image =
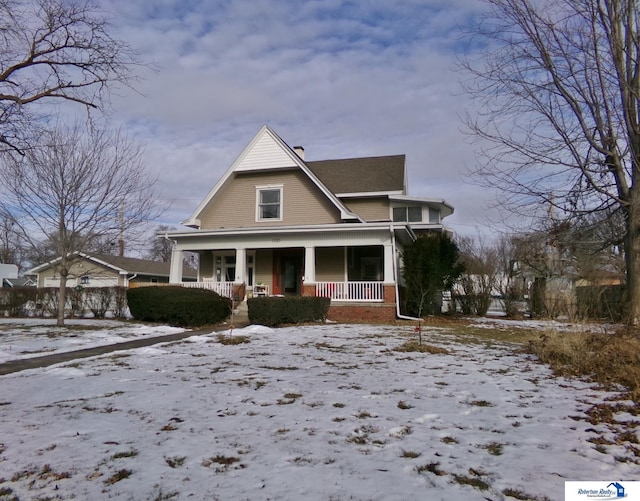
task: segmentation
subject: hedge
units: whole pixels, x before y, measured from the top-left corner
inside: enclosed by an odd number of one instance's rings
[[[231,314],[231,300],[221,296],[213,291],[195,288],[185,288],[178,286],[146,287],[132,288],[127,291],[127,299],[130,313],[136,320],[162,323],[182,327],[194,327],[218,323],[226,319]]]
[[[330,304],[330,298],[324,297],[256,297],[248,300],[248,314],[250,323],[268,326],[275,326],[285,324],[293,324],[305,322],[325,322],[327,317]]]

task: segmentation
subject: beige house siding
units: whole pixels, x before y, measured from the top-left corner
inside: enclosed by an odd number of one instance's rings
[[[322,282],[329,281],[345,281],[345,273],[344,269],[345,265],[345,250],[342,246],[337,248],[316,248],[316,281]]]
[[[269,249],[257,249],[255,255],[254,272],[255,276],[254,280],[254,284],[268,285],[271,292],[273,289],[272,277],[273,273],[273,252]]]
[[[83,260],[75,263],[71,266],[68,277],[67,282],[70,285],[76,285],[77,282],[81,277],[86,275],[92,278],[108,278],[110,279],[117,278],[118,282],[118,285],[124,285],[124,279],[118,273],[95,264],[90,261]],[[38,287],[44,287],[46,278],[60,277],[60,275],[58,271],[52,268],[49,268],[42,271],[38,274]]]
[[[213,254],[211,251],[207,251],[201,253],[199,257],[199,270],[201,278],[210,278],[214,277],[214,267]]]
[[[201,223],[201,229],[252,227],[309,224],[328,224],[340,222],[340,213],[320,190],[314,185],[301,170],[289,170],[287,171],[265,172],[246,174],[239,173],[228,180],[199,216]],[[281,221],[256,221],[256,186],[283,185],[282,199],[283,216]]]
[[[375,197],[377,198],[353,199],[341,199],[349,209],[357,214],[366,221],[386,221],[390,220],[390,212],[388,199],[383,197]]]

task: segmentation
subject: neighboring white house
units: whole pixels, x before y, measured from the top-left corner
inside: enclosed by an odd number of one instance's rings
[[[166,263],[127,257],[108,255],[92,255],[78,252],[69,271],[67,282],[68,287],[82,286],[87,288],[120,286],[127,287],[165,283],[169,283],[170,264]],[[58,258],[50,262],[44,263],[25,272],[26,276],[34,276],[38,287],[60,287],[60,277],[56,265],[61,260]],[[185,280],[195,280],[195,270],[187,270]]]

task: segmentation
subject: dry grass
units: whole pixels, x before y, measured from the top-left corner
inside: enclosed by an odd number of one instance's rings
[[[447,349],[432,345],[423,343],[421,344],[415,340],[409,340],[404,343],[400,346],[396,348],[395,347],[395,351],[404,352],[416,352],[432,354],[448,354],[450,353]]]
[[[228,336],[221,334],[219,334],[216,339],[217,342],[224,345],[237,345],[241,344],[250,343],[249,337],[241,335],[237,336]]]
[[[543,362],[549,364],[556,374],[564,376],[588,376],[606,388],[617,389],[621,386],[627,389],[630,396],[637,404],[640,400],[640,336],[631,334],[619,333],[613,335],[576,333],[545,332],[535,340],[529,342],[526,346],[527,351],[534,354]]]

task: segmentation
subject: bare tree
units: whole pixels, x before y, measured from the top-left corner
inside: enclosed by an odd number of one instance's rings
[[[489,8],[474,33],[480,38],[483,53],[474,61],[471,56],[463,63],[472,76],[464,84],[479,106],[479,114],[467,119],[468,128],[482,143],[482,154],[475,178],[491,187],[499,187],[501,203],[508,209],[530,217],[543,200],[545,209],[536,215],[545,220],[548,205],[555,207],[557,218],[572,221],[593,213],[621,215],[624,222],[622,232],[614,236],[624,247],[629,324],[640,325],[640,191],[637,186],[640,169],[640,0],[484,0]]]
[[[158,225],[149,241],[149,248],[145,257],[151,261],[170,262],[173,248],[173,242],[169,239],[163,237],[162,234],[167,232],[176,230],[175,227],[167,225]]]
[[[70,267],[76,254],[91,249],[96,239],[115,240],[124,232],[147,222],[158,215],[154,186],[155,180],[149,178],[142,162],[142,148],[117,130],[106,131],[78,124],[70,128],[61,127],[44,135],[41,147],[26,149],[24,156],[9,156],[1,167],[0,180],[6,195],[0,202],[0,214],[11,219],[23,239],[36,251],[42,250],[41,242],[48,238],[59,260],[52,260],[50,255],[42,255],[43,259],[53,265],[60,276],[60,290],[58,316],[58,325],[64,325],[65,289]]]
[[[23,246],[18,233],[12,221],[6,218],[0,218],[0,263],[14,264],[18,265],[18,268],[22,268],[24,256]]]
[[[506,316],[511,318],[520,317],[525,313],[521,306],[528,291],[528,284],[526,275],[523,272],[523,258],[518,254],[524,250],[524,246],[516,245],[520,242],[517,236],[513,235],[503,235],[495,242],[495,248],[498,270],[498,275],[495,286],[501,297]]]
[[[43,240],[34,240],[33,245],[25,246],[23,253],[23,260],[32,267],[55,259],[59,256],[59,250],[60,246],[57,231],[54,231]],[[119,242],[115,240],[115,236],[110,233],[91,236],[85,239],[87,244],[83,252],[90,254],[112,255],[117,254],[119,247]]]
[[[460,305],[464,314],[486,315],[491,305],[494,292],[498,292],[497,285],[500,278],[500,266],[498,253],[495,245],[480,236],[476,238],[468,236],[458,236],[456,240],[460,251],[460,260],[464,267],[464,271],[459,278],[454,289],[460,292],[453,297]]]
[[[2,144],[9,150],[21,152],[38,133],[36,129],[40,117],[32,105],[37,102],[46,103],[66,101],[80,104],[90,108],[104,108],[110,87],[120,84],[129,85],[133,77],[132,68],[139,63],[137,53],[125,42],[115,39],[109,34],[110,26],[97,5],[86,1],[48,0],[0,0],[0,152]]]

